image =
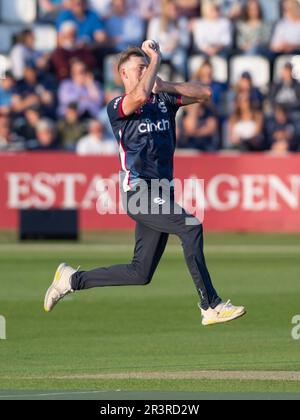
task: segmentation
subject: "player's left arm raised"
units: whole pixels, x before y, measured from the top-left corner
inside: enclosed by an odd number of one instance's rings
[[[163,81],[161,78],[157,77],[156,82],[154,86],[153,93],[163,92],[179,95],[182,97],[182,105],[189,105],[195,103],[202,103],[211,100],[212,92],[210,88],[196,81],[185,82],[179,83],[175,83]]]

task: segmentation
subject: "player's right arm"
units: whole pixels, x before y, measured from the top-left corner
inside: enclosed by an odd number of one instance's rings
[[[150,62],[142,78],[134,89],[129,93],[125,96],[122,102],[122,109],[123,113],[127,116],[132,114],[142,107],[146,103],[152,92],[157,76],[161,60],[161,53],[158,44],[156,44],[157,48],[155,49],[151,48],[145,41],[142,46],[142,50],[146,53],[150,60]]]

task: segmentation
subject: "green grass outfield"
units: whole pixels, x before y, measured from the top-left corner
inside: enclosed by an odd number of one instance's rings
[[[87,269],[130,261],[132,252],[133,234],[101,234],[85,235],[80,243],[18,243],[13,234],[1,232],[0,237],[0,315],[5,316],[7,324],[7,340],[0,340],[0,400],[18,395],[57,398],[101,398],[144,395],[188,395],[197,397],[198,393],[261,393],[300,394],[300,341],[294,341],[291,336],[293,315],[300,314],[300,235],[271,235],[213,234],[207,235],[206,248],[207,261],[217,289],[224,299],[231,298],[234,303],[246,305],[248,312],[247,316],[229,324],[202,328],[193,284],[185,265],[181,248],[177,240],[173,238],[149,287],[121,287],[96,289],[68,296],[50,315],[43,312],[43,297],[58,264],[62,261]]]

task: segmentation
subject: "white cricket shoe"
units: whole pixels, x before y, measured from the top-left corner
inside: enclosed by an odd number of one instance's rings
[[[231,304],[230,300],[225,303],[221,303],[214,309],[210,308],[207,310],[203,310],[200,305],[200,302],[198,305],[202,315],[202,325],[206,326],[215,324],[228,322],[238,318],[246,314],[245,308],[241,306],[235,306]]]
[[[76,270],[70,266],[65,263],[60,264],[55,273],[54,279],[52,283],[45,296],[44,303],[44,309],[46,312],[50,312],[58,302],[62,299],[67,295],[73,291],[71,287],[71,277],[78,269]]]

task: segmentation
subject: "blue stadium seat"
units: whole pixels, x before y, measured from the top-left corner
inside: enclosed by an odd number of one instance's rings
[[[37,0],[1,0],[1,20],[7,23],[18,23],[29,24],[34,22],[37,16]]]
[[[12,44],[13,35],[21,31],[25,27],[22,25],[10,25],[0,24],[0,41],[1,39],[0,46],[0,52],[3,53],[7,53],[10,51]]]

